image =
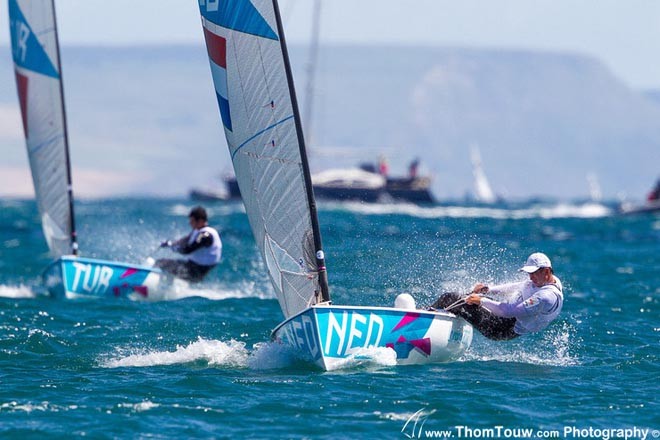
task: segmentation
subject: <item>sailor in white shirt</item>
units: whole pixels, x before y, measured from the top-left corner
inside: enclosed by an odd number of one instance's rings
[[[476,284],[468,297],[463,299],[456,293],[444,294],[431,308],[444,308],[464,318],[486,337],[496,340],[512,339],[521,335],[543,330],[560,314],[563,304],[563,287],[558,277],[554,275],[550,260],[544,253],[532,253],[525,264],[520,270],[529,274],[529,279],[521,282],[495,286],[490,286],[480,283]],[[511,294],[514,300],[501,302],[484,296],[487,294]]]
[[[156,261],[155,265],[164,271],[172,274],[177,277],[190,281],[201,281],[209,271],[219,263],[222,253],[222,243],[218,232],[208,225],[208,218],[205,208],[198,206],[190,210],[189,220],[192,230],[188,235],[174,242],[168,240],[162,243],[160,247],[169,247],[174,251],[188,256],[188,260],[174,259],[160,259]]]

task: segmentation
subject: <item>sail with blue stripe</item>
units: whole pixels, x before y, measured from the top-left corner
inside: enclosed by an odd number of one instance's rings
[[[10,30],[17,88],[28,154],[39,212],[45,237],[54,260],[46,269],[42,275],[46,287],[52,296],[66,298],[89,297],[120,297],[153,298],[159,287],[161,271],[151,267],[98,259],[78,257],[74,217],[68,141],[54,2],[53,0],[9,0]]]
[[[16,81],[27,148],[37,202],[44,232],[51,253],[55,258],[76,253],[75,230],[74,226],[68,144],[54,4],[52,0],[9,0],[10,30]]]
[[[271,338],[289,346],[322,368],[330,370],[347,365],[346,360],[358,356],[364,360],[365,350],[383,349],[399,364],[415,364],[450,361],[457,358],[470,346],[473,328],[463,320],[448,312],[404,308],[339,306],[331,304],[316,208],[300,119],[277,0],[228,0],[222,1],[198,0],[216,94],[227,100],[228,112],[219,98],[220,115],[240,191],[251,227],[285,318],[272,332]],[[216,74],[218,66],[224,70],[223,75]],[[228,115],[232,124],[228,128]]]
[[[319,302],[329,300],[323,254],[300,122],[276,1],[268,0],[228,0],[223,2],[199,0],[203,28],[220,115],[237,180],[253,233],[266,265],[284,315],[288,318]]]

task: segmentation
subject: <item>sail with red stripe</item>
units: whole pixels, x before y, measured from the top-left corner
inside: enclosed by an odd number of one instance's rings
[[[288,318],[319,302],[329,300],[324,261],[314,201],[295,95],[276,1],[270,0],[227,0],[223,2],[200,0],[199,4],[214,86],[226,139],[240,190],[253,233],[264,260],[284,315]]]
[[[226,43],[226,39],[209,31],[204,28],[204,34],[207,46],[213,80],[216,92],[217,99],[222,121],[225,128],[232,131],[231,115],[229,107],[227,85]]]
[[[28,154],[39,212],[41,216],[44,233],[53,257],[75,253],[75,242],[68,146],[54,5],[52,0],[9,0],[10,33],[17,88]]]

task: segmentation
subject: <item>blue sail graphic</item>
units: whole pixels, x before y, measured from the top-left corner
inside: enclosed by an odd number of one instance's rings
[[[200,10],[203,17],[216,25],[237,31],[274,40],[278,40],[278,36],[268,24],[259,12],[249,0],[236,0],[222,1],[202,0],[200,3]]]
[[[13,60],[17,66],[48,76],[55,78],[59,78],[59,74],[37,38],[17,3],[16,0],[9,0],[9,13]]]

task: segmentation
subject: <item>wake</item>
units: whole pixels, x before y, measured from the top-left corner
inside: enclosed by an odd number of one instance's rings
[[[232,339],[227,342],[219,340],[212,340],[199,337],[196,341],[184,346],[177,346],[173,351],[123,348],[117,348],[113,353],[102,355],[97,362],[103,368],[139,368],[161,366],[195,364],[204,363],[210,367],[248,369],[258,371],[297,368],[309,369],[312,364],[311,359],[306,358],[301,352],[292,347],[276,342],[262,342],[256,344],[249,350],[244,342]],[[392,367],[396,365],[396,354],[392,349],[381,347],[363,349],[356,352],[351,356],[343,360],[341,369]]]
[[[459,361],[496,361],[506,363],[517,363],[550,366],[574,366],[580,364],[579,359],[572,353],[579,350],[579,341],[574,340],[575,330],[569,323],[564,322],[560,325],[554,326],[538,336],[522,336],[510,343],[491,341],[479,336],[476,331],[472,346]],[[528,338],[539,338],[529,343]]]
[[[101,361],[100,366],[106,368],[139,367],[146,367],[205,362],[210,366],[243,367],[247,365],[248,352],[245,347],[245,343],[233,339],[227,342],[216,340],[209,340],[199,337],[197,341],[193,342],[186,346],[177,346],[174,351],[162,351],[150,350],[124,355],[126,351],[133,351],[129,349],[118,349],[119,357],[108,356],[108,359]]]

